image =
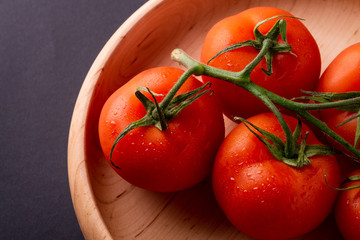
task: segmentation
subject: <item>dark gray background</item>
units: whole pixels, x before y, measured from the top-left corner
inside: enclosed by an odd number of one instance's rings
[[[83,239],[72,205],[67,176],[67,144],[69,127],[74,104],[83,81],[92,63],[106,42],[121,24],[147,0],[60,0],[0,0],[0,7],[0,165],[0,212],[1,216],[0,229],[0,239]]]

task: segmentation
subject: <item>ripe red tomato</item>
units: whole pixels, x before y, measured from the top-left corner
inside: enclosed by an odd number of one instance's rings
[[[252,133],[248,130],[244,124],[239,124],[224,140],[218,151],[213,169],[213,187],[215,196],[220,206],[231,223],[242,232],[257,239],[287,239],[304,234],[316,228],[326,217],[331,211],[338,192],[328,187],[324,179],[325,168],[328,182],[333,186],[338,186],[340,181],[340,170],[335,157],[331,156],[315,156],[310,158],[312,163],[299,168],[292,167],[274,158],[264,144]],[[271,113],[262,113],[249,118],[248,121],[265,130],[278,136],[284,141],[285,137],[283,131],[276,117]],[[309,132],[307,144],[320,144],[308,127],[303,124],[302,133]],[[296,118],[283,115],[293,132],[297,123]]]
[[[348,240],[355,240],[360,239],[360,188],[355,189],[343,191],[340,193],[336,203],[335,210],[335,215],[337,224],[340,231],[344,238]],[[353,181],[345,184],[343,187],[349,187],[355,185],[359,185],[360,181]],[[348,176],[356,175],[360,175],[360,170],[356,170]]]
[[[321,92],[333,92],[344,93],[352,91],[360,91],[360,42],[345,49],[331,62],[322,75],[319,81],[316,91]],[[335,127],[357,113],[358,112],[344,111],[335,109],[319,110],[321,120],[325,122],[330,128],[350,143],[354,145],[355,132],[357,125],[357,118],[341,126]],[[330,142],[335,146],[337,146],[334,142]],[[360,149],[358,144],[358,149]]]
[[[314,90],[320,74],[321,66],[321,62],[319,50],[317,44],[309,31],[300,20],[292,18],[284,18],[287,22],[287,36],[288,44],[292,46],[292,52],[295,54],[287,53],[278,53],[274,55],[273,62],[273,74],[270,76],[266,75],[261,69],[267,69],[265,60],[262,60],[258,66],[254,69],[250,76],[253,82],[267,89],[284,97],[289,98],[302,95],[300,90]],[[215,55],[226,47],[241,42],[254,39],[253,29],[257,23],[271,17],[278,15],[293,15],[283,10],[270,7],[256,7],[244,11],[236,15],[224,19],[214,25],[207,35],[204,41],[201,54],[201,62],[206,63]],[[227,82],[206,76],[202,78],[206,82],[211,81],[215,94],[219,96],[225,115],[232,119],[235,116],[246,118],[259,113],[268,111],[264,104],[253,96],[241,88]],[[255,58],[259,51],[252,47],[243,47],[223,54],[211,61],[209,65],[219,68],[231,71],[240,71]],[[280,17],[267,22],[259,27],[259,31],[264,34],[268,32],[274,24]]]
[[[175,117],[168,122],[168,129],[164,131],[158,130],[155,126],[139,127],[132,130],[116,145],[112,157],[113,162],[121,169],[115,168],[111,165],[117,173],[127,181],[136,186],[153,191],[167,192],[178,191],[193,186],[202,180],[210,173],[217,149],[224,137],[224,120],[216,99],[212,96],[204,95],[184,109]],[[136,89],[141,86],[146,87],[156,93],[166,95],[182,74],[182,70],[169,67],[159,67],[144,71],[136,76],[112,94],[104,105],[99,120],[99,138],[105,157],[109,160],[110,151],[115,140],[120,132],[131,123],[143,117],[146,113],[145,108],[135,96]],[[201,82],[194,77],[190,77],[179,90],[178,94],[190,91],[201,86]],[[160,103],[163,97],[156,95],[156,100]],[[149,93],[143,93],[149,97]]]

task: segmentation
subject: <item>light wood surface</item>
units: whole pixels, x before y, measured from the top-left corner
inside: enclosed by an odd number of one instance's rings
[[[317,41],[322,55],[322,71],[342,49],[360,40],[360,0],[330,0],[314,1],[306,0],[251,1],[243,0],[150,0],[127,20],[114,34],[97,57],[87,75],[80,92],[75,106],[69,134],[68,153],[68,171],[71,194],[75,211],[81,228],[86,239],[251,239],[235,229],[227,220],[218,207],[213,197],[209,179],[186,191],[166,194],[149,192],[132,186],[120,178],[108,165],[102,154],[97,133],[97,122],[102,105],[110,94],[136,74],[145,69],[157,66],[179,66],[170,60],[170,53],[175,48],[181,48],[195,58],[199,60],[201,46],[204,36],[213,24],[223,18],[237,13],[247,8],[257,6],[274,6],[287,10],[296,16],[307,19],[303,22],[309,29]],[[227,132],[233,127],[232,123],[227,122]],[[298,239],[314,239],[310,235]]]

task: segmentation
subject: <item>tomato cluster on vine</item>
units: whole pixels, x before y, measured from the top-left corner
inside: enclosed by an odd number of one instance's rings
[[[256,239],[288,239],[303,235],[315,229],[336,209],[335,214],[340,231],[346,239],[360,239],[360,189],[356,188],[345,191],[341,184],[346,175],[359,176],[359,172],[349,173],[358,168],[359,152],[360,43],[351,46],[338,55],[320,77],[321,61],[319,48],[314,38],[300,19],[283,10],[269,7],[255,7],[224,19],[212,27],[204,40],[199,63],[180,51],[173,51],[173,59],[186,67],[186,71],[171,67],[157,67],[143,71],[112,94],[103,107],[99,121],[99,136],[104,155],[112,168],[124,179],[134,185],[151,191],[168,192],[179,191],[194,186],[211,174],[214,194],[219,205],[230,222],[242,232]],[[240,123],[225,137],[224,116]],[[305,92],[313,95],[298,103],[291,99],[301,97]],[[201,75],[201,81],[192,75]],[[350,185],[358,184],[356,178]],[[318,118],[309,113],[311,109]]]

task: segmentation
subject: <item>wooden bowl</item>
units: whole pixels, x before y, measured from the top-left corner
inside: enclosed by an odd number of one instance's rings
[[[339,1],[335,0],[309,1],[283,0],[272,1],[230,0],[150,0],[130,17],[114,34],[97,57],[84,81],[75,106],[69,134],[68,151],[68,170],[70,187],[74,208],[85,239],[250,239],[236,229],[230,224],[217,205],[212,194],[211,185],[208,179],[191,189],[175,193],[154,193],[137,188],[127,183],[112,170],[104,158],[98,141],[97,125],[99,114],[103,104],[109,95],[135,75],[145,69],[157,66],[179,66],[170,60],[170,52],[176,48],[181,48],[195,58],[199,60],[201,46],[205,35],[213,24],[223,18],[237,13],[247,8],[263,5],[278,7],[286,10],[299,17],[307,19],[303,22],[313,34],[320,47],[324,69],[341,50],[360,39],[359,24],[360,2],[356,0]],[[227,124],[227,132],[232,128],[232,124]],[[310,235],[298,239],[311,239]],[[332,237],[340,235],[330,233]]]

